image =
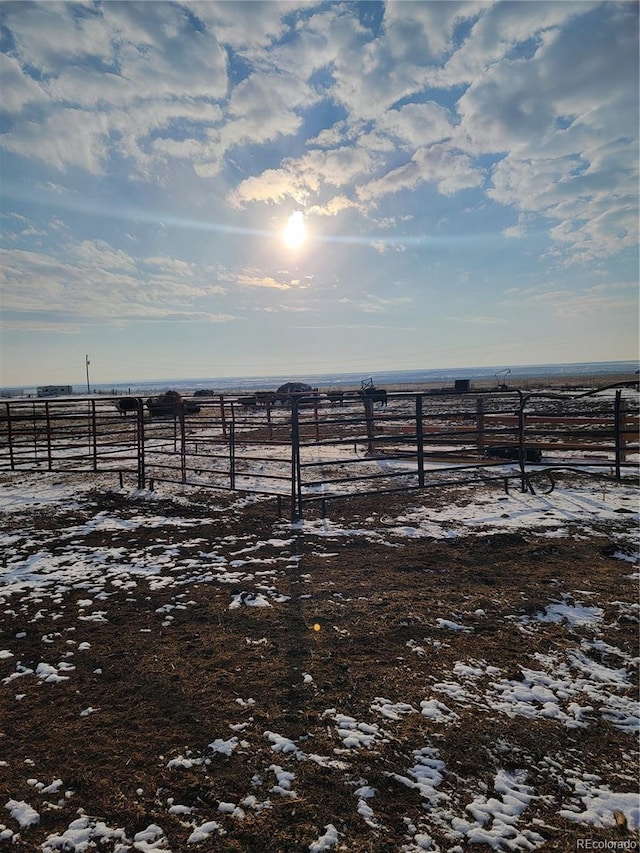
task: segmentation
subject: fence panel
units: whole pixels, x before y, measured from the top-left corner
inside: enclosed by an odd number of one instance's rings
[[[290,497],[292,518],[302,517],[306,505],[331,499],[519,477],[521,489],[533,488],[531,475],[569,469],[619,479],[638,470],[638,388],[630,383],[578,394],[557,394],[511,390],[487,391],[398,392],[388,394],[385,406],[359,393],[296,396],[291,404],[276,404],[270,396],[185,398],[168,414],[152,413],[142,399],[128,399],[128,412],[122,414],[118,398],[80,398],[6,401],[0,415],[0,471],[73,472],[91,474],[112,472],[133,477],[140,488],[162,481],[193,487],[234,490]]]
[[[389,394],[386,407],[376,407],[358,395],[345,396],[342,415],[328,415],[328,404],[323,402],[320,414],[309,409],[309,400],[300,400],[293,413],[295,470],[296,474],[294,516],[302,517],[305,504],[359,494],[380,494],[428,487],[519,478],[522,489],[533,489],[531,477],[534,473],[573,469],[600,475],[620,476],[638,466],[638,401],[636,384],[629,383],[627,389],[612,387],[575,395],[505,390],[478,393],[434,392]],[[320,433],[321,439],[304,438]]]
[[[220,395],[217,399],[197,398],[197,412],[194,399],[186,400],[184,406],[173,414],[148,418],[145,422],[144,463],[146,480],[151,483],[166,481],[197,487],[262,492],[269,494],[289,494],[291,478],[290,419],[288,410],[275,410],[263,405],[253,407],[243,404],[240,398]]]
[[[0,470],[37,470],[55,472],[100,473],[111,472],[132,473],[139,479],[142,441],[141,428],[141,408],[125,417],[119,413],[113,400],[88,399],[39,400],[5,402],[3,415],[0,419]]]

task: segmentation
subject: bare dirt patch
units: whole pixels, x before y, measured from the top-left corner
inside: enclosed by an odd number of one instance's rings
[[[551,536],[541,530],[488,530],[446,539],[404,535],[388,523],[416,505],[405,498],[340,506],[340,518],[295,527],[275,517],[273,501],[212,495],[149,501],[123,492],[93,493],[72,508],[43,506],[6,516],[0,642],[0,790],[4,836],[15,850],[84,850],[70,833],[74,824],[87,845],[106,850],[298,851],[330,849],[377,853],[389,851],[523,849],[575,850],[579,838],[636,842],[633,808],[618,808],[636,794],[636,738],[628,715],[637,692],[637,574],[627,556],[630,522],[598,523]],[[31,825],[11,803],[30,806],[39,816]]]

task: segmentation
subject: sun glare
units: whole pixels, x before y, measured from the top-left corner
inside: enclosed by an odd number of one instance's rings
[[[289,216],[283,234],[283,239],[286,246],[293,249],[300,248],[306,240],[306,228],[302,211],[296,211]]]

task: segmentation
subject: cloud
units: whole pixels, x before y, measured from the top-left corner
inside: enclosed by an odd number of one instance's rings
[[[254,309],[257,311],[261,311],[267,313],[307,313],[317,311],[318,309],[311,308],[310,306],[293,306],[280,304],[276,306],[272,305],[257,307]]]
[[[36,157],[62,171],[71,165],[79,167],[92,174],[103,174],[107,151],[104,142],[108,132],[108,126],[104,116],[74,109],[65,109],[51,115],[40,121],[26,121],[2,136],[2,147],[26,157]]]
[[[271,288],[281,290],[289,290],[292,285],[286,282],[277,280],[270,276],[255,275],[247,274],[238,274],[232,278],[236,283],[242,286]]]
[[[241,208],[251,201],[278,202],[290,197],[302,205],[313,195],[319,195],[322,189],[333,187],[338,188],[348,186],[359,176],[366,174],[375,168],[375,160],[367,150],[344,146],[330,151],[314,150],[297,159],[285,160],[282,169],[266,171],[259,176],[253,177],[241,182],[235,190],[230,194],[229,199],[233,207]],[[326,215],[333,215],[349,206],[356,206],[353,202],[342,201],[335,196],[324,205],[317,205],[318,211]]]
[[[210,283],[210,272],[178,259],[163,257],[137,258],[110,246],[105,240],[66,243],[61,249],[60,256],[14,248],[0,251],[0,280],[3,292],[3,310],[6,322],[13,325],[10,316],[26,313],[65,316],[64,326],[70,327],[77,324],[97,321],[125,323],[135,320],[150,320],[176,318],[205,320],[209,322],[229,322],[234,319],[233,313],[199,307],[203,302],[225,296],[225,289]]]
[[[469,316],[452,316],[448,318],[450,320],[470,325],[482,326],[487,325],[496,325],[503,324],[507,322],[504,318],[500,318],[495,316],[471,315]]]
[[[3,93],[1,109],[5,112],[16,114],[22,111],[24,107],[46,101],[47,96],[38,83],[25,73],[16,58],[0,53],[0,87]]]
[[[411,304],[413,301],[412,297],[407,296],[387,297],[383,297],[368,293],[359,302],[359,310],[366,314],[378,314],[387,313],[397,307],[404,305]]]
[[[227,53],[219,44],[213,32],[194,29],[177,3],[107,3],[99,10],[58,3],[45,4],[16,4],[7,17],[15,45],[15,56],[5,56],[2,65],[11,95],[4,106],[14,114],[27,103],[36,102],[39,112],[14,125],[1,139],[6,150],[41,159],[62,171],[75,165],[97,175],[104,173],[109,156],[114,152],[130,158],[134,169],[149,174],[154,158],[144,145],[151,132],[189,121],[205,127],[217,123],[223,114],[211,100],[227,96]],[[27,73],[26,68],[38,68],[44,75],[40,85]]]
[[[637,283],[613,282],[585,288],[583,291],[560,288],[546,290],[537,288],[509,290],[507,304],[513,298],[518,305],[526,305],[528,311],[538,308],[559,317],[576,320],[588,317],[599,317],[604,324],[605,317],[613,312],[633,312],[637,317]]]
[[[530,57],[505,59],[488,67],[457,102],[461,119],[455,142],[469,154],[500,152],[504,155],[494,168],[488,195],[499,203],[558,222],[548,232],[561,250],[568,249],[569,261],[588,260],[616,252],[633,245],[637,234],[637,188],[638,174],[637,141],[638,112],[637,91],[627,83],[638,76],[637,9],[631,4],[611,4],[592,9],[602,20],[564,30],[560,29],[579,9],[568,4],[525,4],[521,16],[514,18],[514,4],[505,4],[510,42],[552,27]],[[617,60],[611,63],[612,50]]]
[[[76,318],[71,320],[60,312],[60,319],[56,319],[55,315],[43,318],[30,311],[25,316],[17,315],[12,312],[5,314],[3,324],[7,331],[23,334],[62,335],[74,335],[86,330],[86,325]]]
[[[376,121],[403,99],[410,99],[422,94],[434,63],[438,62],[450,43],[454,25],[468,16],[474,17],[483,6],[479,3],[387,3],[384,10],[383,30],[372,40],[369,31],[359,28],[350,29],[348,41],[336,56],[331,66],[334,83],[332,96],[346,111],[351,120]]]
[[[467,38],[455,48],[449,50],[445,64],[431,67],[428,81],[431,85],[447,88],[454,86],[484,84],[486,75],[504,68],[511,68],[518,63],[511,58],[520,46],[527,46],[525,51],[522,47],[520,54],[534,53],[545,41],[557,34],[562,27],[577,15],[590,10],[587,5],[563,3],[488,3],[479,4],[463,4],[467,13],[463,18],[469,22],[473,22]]]
[[[71,256],[76,257],[81,264],[105,270],[124,270],[131,272],[136,271],[136,262],[134,258],[121,250],[114,250],[103,240],[87,241],[69,247]]]
[[[147,186],[164,186],[175,199],[189,191],[195,208],[206,209],[214,197],[217,219],[255,207],[293,201],[310,215],[348,218],[366,233],[370,213],[388,203],[380,218],[394,218],[396,205],[431,186],[447,201],[464,191],[476,190],[475,206],[510,208],[518,217],[517,225],[496,227],[504,236],[526,238],[528,229],[545,229],[552,248],[547,257],[566,264],[591,262],[634,247],[637,241],[638,129],[638,9],[635,3],[437,2],[384,4],[380,24],[362,25],[357,3],[284,2],[250,3],[9,3],[2,5],[6,51],[0,58],[5,126],[0,145],[22,163],[34,158],[64,175],[58,186],[81,170],[97,180],[114,175],[131,192],[130,178]]]
[[[414,3],[410,4],[390,3],[386,5],[384,18],[389,53],[393,56],[402,59],[410,59],[415,63],[424,62],[430,66],[434,65],[453,50],[454,44],[453,36],[456,26],[463,22],[475,20],[479,15],[492,7],[492,0],[449,0],[445,3]]]
[[[3,9],[6,25],[11,31],[16,53],[20,60],[48,75],[56,72],[62,64],[77,62],[92,57],[105,57],[110,55],[111,43],[109,31],[101,14],[93,12],[88,8],[72,7],[64,3],[23,3],[17,4],[6,4]]]
[[[387,194],[407,190],[413,190],[425,182],[433,182],[442,195],[452,195],[464,189],[481,186],[483,179],[483,172],[475,167],[472,160],[468,155],[452,150],[446,145],[437,144],[429,148],[419,148],[409,162],[404,165],[392,170],[382,177],[358,188],[357,193],[362,201],[375,201]]]
[[[357,209],[364,213],[364,206],[344,195],[336,195],[329,199],[326,203],[313,205],[309,206],[306,210],[307,215],[324,216],[336,216],[346,210],[353,209]]]
[[[452,118],[448,110],[434,102],[407,104],[398,109],[388,110],[377,122],[376,127],[380,130],[395,136],[413,150],[427,146],[453,136],[454,130],[452,123]]]
[[[305,9],[312,5],[308,2],[291,2],[291,0],[271,0],[267,3],[258,2],[246,3],[212,2],[204,2],[190,0],[183,4],[205,25],[207,30],[215,31],[220,42],[255,57],[261,57],[264,50],[282,37],[288,29],[283,19],[286,15],[290,15],[298,9]]]

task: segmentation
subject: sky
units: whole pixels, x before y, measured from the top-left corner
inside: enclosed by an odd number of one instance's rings
[[[0,386],[84,383],[87,357],[93,383],[170,378],[288,375],[347,372],[637,359],[638,353],[638,4],[634,2],[454,2],[105,2],[4,2],[0,4],[1,332]]]

